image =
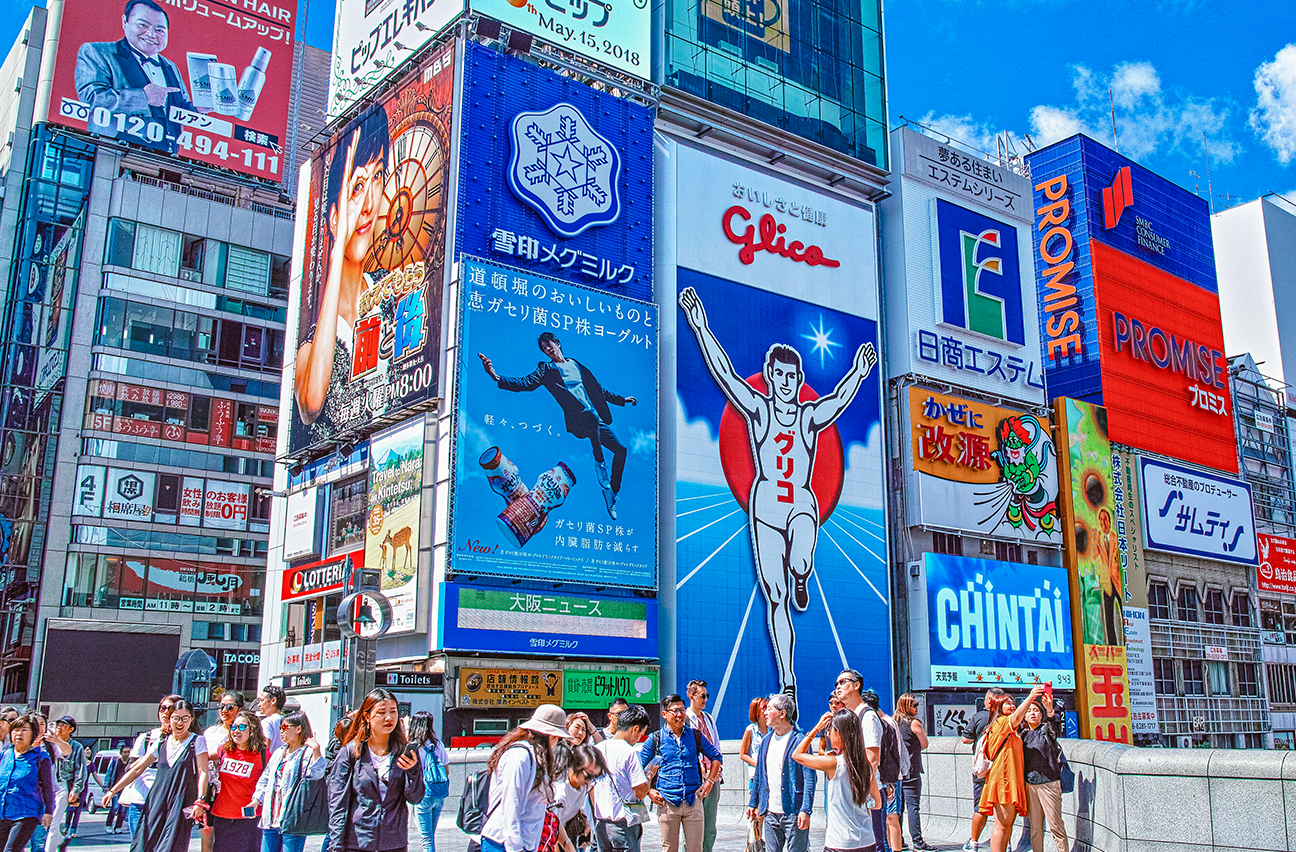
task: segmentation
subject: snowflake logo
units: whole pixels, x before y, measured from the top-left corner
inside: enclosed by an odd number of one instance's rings
[[[560,103],[545,111],[519,113],[512,122],[512,153],[507,179],[514,194],[538,213],[555,233],[568,238],[575,237],[590,227],[612,223],[620,216],[621,207],[618,190],[620,158],[616,148],[593,128],[577,108],[567,103]]]

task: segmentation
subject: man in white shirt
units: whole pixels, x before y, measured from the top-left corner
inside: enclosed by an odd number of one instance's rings
[[[817,773],[790,759],[802,733],[795,723],[797,712],[796,704],[787,693],[776,693],[767,700],[765,718],[769,732],[762,741],[756,757],[755,780],[749,795],[747,818],[763,820],[763,840],[766,852],[806,852],[809,838],[809,821],[817,778]]]
[[[866,756],[876,778],[880,768],[883,730],[881,718],[876,711],[878,700],[877,692],[863,689],[863,679],[861,674],[852,668],[841,672],[836,682],[837,695],[846,707],[860,717]],[[874,829],[876,848],[885,851],[887,840],[885,816],[887,809],[887,789],[879,781],[879,790],[884,800],[880,809],[871,811]],[[871,696],[871,703],[865,698]]]
[[[597,729],[592,734],[592,742],[596,745],[612,738],[618,732],[618,718],[621,712],[627,708],[628,702],[623,698],[618,697],[612,702],[607,711],[608,723],[605,728]]]
[[[643,814],[636,813],[625,804],[641,801],[648,793],[649,783],[639,758],[636,746],[647,730],[649,720],[645,709],[638,705],[630,705],[619,711],[615,733],[595,746],[603,755],[608,766],[606,776],[594,784],[590,798],[595,819],[594,834],[600,852],[640,852]]]
[[[268,685],[263,688],[258,696],[258,710],[262,717],[262,726],[267,745],[268,752],[272,752],[284,743],[280,731],[280,724],[283,718],[283,710],[286,700],[286,694],[282,687],[274,685]]]
[[[689,682],[686,691],[689,702],[686,718],[688,724],[700,732],[718,751],[721,745],[718,729],[712,716],[705,709],[709,694],[706,681],[696,679]],[[712,852],[717,834],[718,808],[720,797],[718,788],[723,782],[722,772],[717,777],[714,791],[703,800],[704,822],[703,852]],[[708,773],[711,761],[701,755],[702,771]]]

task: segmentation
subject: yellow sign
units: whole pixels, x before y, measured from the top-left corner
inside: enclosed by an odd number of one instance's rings
[[[556,671],[466,668],[462,666],[459,670],[458,689],[458,706],[463,708],[482,707],[505,707],[528,708],[548,703],[561,705],[563,696],[562,686],[563,682],[562,672]]]
[[[1128,670],[1125,647],[1083,645],[1084,706],[1082,710],[1085,724],[1082,733],[1093,739],[1109,742],[1131,743],[1132,731]]]
[[[913,466],[915,470],[951,481],[986,484],[1000,481],[1000,465],[995,462],[994,454],[999,449],[995,432],[1004,418],[1022,416],[1016,412],[965,399],[948,396],[917,387],[910,387],[909,397]]]

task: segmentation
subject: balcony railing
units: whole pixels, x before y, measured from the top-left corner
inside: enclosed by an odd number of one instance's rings
[[[1267,702],[1262,698],[1243,698],[1192,696],[1183,697],[1156,695],[1159,728],[1163,735],[1216,733],[1221,734],[1252,733],[1268,733],[1272,728]]]
[[[1255,628],[1243,628],[1159,619],[1150,619],[1150,632],[1153,655],[1161,657],[1185,657],[1200,660],[1204,645],[1219,646],[1227,649],[1231,660],[1261,661],[1259,630]]]

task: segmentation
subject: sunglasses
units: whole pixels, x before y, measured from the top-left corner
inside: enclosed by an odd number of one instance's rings
[[[848,677],[843,677],[836,680],[835,684],[839,686],[845,684],[856,683],[855,679]]]
[[[230,729],[232,731],[245,731],[249,729],[249,726],[245,723],[240,724],[232,725]]]
[[[231,712],[237,710],[237,705],[229,704],[223,704],[219,705],[219,712]]]
[[[159,706],[159,712],[171,712],[175,706],[173,704],[164,704]]]
[[[576,774],[587,780],[593,780],[601,777],[602,773],[596,766],[594,769],[579,768],[574,770]]]

